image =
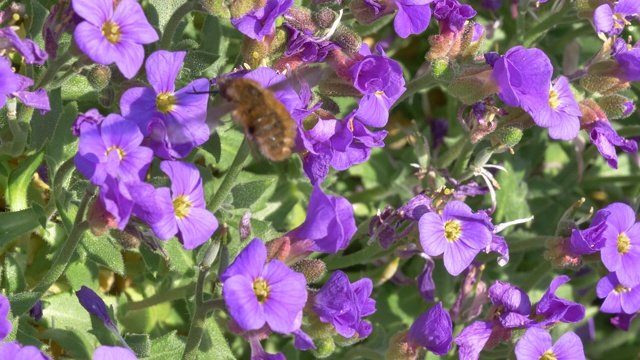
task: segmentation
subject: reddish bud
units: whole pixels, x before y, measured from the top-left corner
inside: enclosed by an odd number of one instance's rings
[[[290,239],[287,236],[283,237],[277,238],[270,241],[265,244],[267,249],[267,261],[270,261],[272,259],[276,259],[284,262],[287,257],[289,256],[291,245]]]

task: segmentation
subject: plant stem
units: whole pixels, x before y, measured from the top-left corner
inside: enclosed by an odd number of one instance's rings
[[[513,254],[514,253],[527,251],[537,249],[544,248],[547,241],[558,238],[555,236],[537,236],[518,241],[508,241],[509,247],[509,252]]]
[[[68,159],[59,166],[55,173],[53,182],[52,191],[52,195],[49,200],[45,208],[44,212],[47,219],[50,219],[56,209],[56,199],[59,194],[59,190],[62,189],[68,180],[74,168],[75,170],[74,157]]]
[[[244,163],[250,152],[250,148],[247,140],[245,137],[234,159],[225,176],[225,177],[217,191],[207,206],[208,210],[213,213],[217,210],[233,187],[238,176],[242,170]]]
[[[427,90],[437,85],[437,82],[429,70],[429,72],[408,82],[406,86],[406,90],[394,104],[392,108],[406,99],[421,91]]]
[[[453,177],[456,178],[462,175],[467,168],[467,167],[476,145],[470,141],[469,141],[464,144],[459,156],[456,161],[452,173]]]
[[[34,87],[36,89],[43,87],[45,87],[48,83],[54,79],[56,75],[59,68],[64,65],[74,56],[68,51],[63,54],[57,59],[50,63],[46,70],[41,76],[36,83]]]
[[[467,145],[470,141],[470,138],[464,135],[460,140],[451,147],[440,157],[436,160],[435,165],[438,168],[446,168],[454,161],[459,157],[462,151]]]
[[[353,253],[346,255],[339,253],[331,257],[326,259],[327,270],[332,270],[344,268],[358,264],[362,264],[394,251],[394,247],[385,250],[376,244],[373,244]]]
[[[77,74],[77,71],[72,68],[69,68],[63,75],[47,84],[47,90],[52,90],[58,88],[62,86],[72,77]]]
[[[160,292],[148,298],[143,299],[143,300],[127,304],[127,310],[132,311],[139,310],[158,305],[167,302],[187,297],[194,292],[195,288],[195,283],[190,283],[190,284],[175,288]]]
[[[197,354],[204,330],[206,318],[208,311],[208,307],[203,306],[203,297],[205,281],[210,267],[201,265],[195,289],[195,309],[188,335],[187,341],[182,359],[185,360],[193,360],[197,358]],[[220,246],[215,241],[211,246]]]
[[[163,49],[170,50],[171,42],[180,23],[184,17],[193,11],[204,11],[204,10],[198,1],[187,1],[177,9],[172,15],[165,26],[162,36],[160,44],[160,48]]]

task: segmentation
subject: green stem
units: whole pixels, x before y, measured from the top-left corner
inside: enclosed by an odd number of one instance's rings
[[[193,360],[197,359],[198,349],[204,332],[204,328],[208,311],[209,311],[207,307],[203,306],[203,300],[204,286],[207,275],[210,268],[201,264],[195,290],[195,309],[188,335],[186,344],[182,359],[185,360]],[[210,246],[214,246],[214,243]]]
[[[624,127],[617,131],[618,135],[622,137],[631,137],[640,136],[640,126],[636,125],[632,125]]]
[[[244,163],[250,153],[250,148],[247,139],[245,138],[240,147],[220,186],[212,199],[207,206],[208,210],[213,213],[217,210],[229,193],[234,185],[237,178],[243,168]]]
[[[539,265],[535,268],[529,272],[529,277],[522,282],[520,286],[525,292],[527,292],[534,288],[536,284],[550,272],[553,268],[549,262],[545,260],[540,261]]]
[[[56,201],[58,194],[59,196],[60,189],[64,188],[65,185],[69,179],[72,172],[75,168],[74,159],[73,157],[68,159],[60,165],[56,171],[54,176],[54,180],[52,186],[52,195],[49,200],[45,208],[44,212],[47,219],[50,219],[56,209]]]
[[[512,254],[519,252],[523,252],[536,249],[544,248],[547,241],[558,238],[555,236],[538,236],[532,237],[524,240],[516,241],[508,241],[509,247],[509,252]]]
[[[63,53],[59,58],[50,63],[47,69],[38,80],[33,88],[37,89],[43,87],[45,87],[48,83],[54,79],[60,67],[66,64],[70,60],[71,60],[73,56],[68,50],[67,52]]]
[[[169,302],[187,297],[194,292],[195,288],[195,283],[190,284],[157,293],[151,297],[143,299],[143,300],[127,304],[127,310],[131,311],[144,309],[164,303]]]
[[[437,82],[433,76],[430,71],[429,72],[408,82],[406,85],[406,90],[394,104],[392,108],[404,101],[406,99],[421,91],[425,91],[436,86]]]
[[[64,85],[67,81],[77,74],[77,71],[73,69],[73,67],[69,69],[63,74],[63,75],[56,79],[50,82],[46,87],[49,91],[60,87]]]
[[[332,270],[345,268],[351,266],[368,262],[394,251],[394,247],[384,250],[376,244],[372,244],[354,253],[346,255],[339,253],[325,259],[327,270]]]
[[[467,171],[468,164],[470,160],[476,145],[470,141],[467,141],[461,151],[459,156],[456,161],[451,175],[455,178],[459,177],[463,174],[466,169]]]
[[[193,11],[204,11],[204,10],[198,1],[188,1],[179,7],[172,15],[165,26],[160,44],[160,48],[169,50],[170,48],[171,42],[180,23],[184,17]]]
[[[438,168],[446,168],[454,161],[459,157],[463,150],[470,141],[470,137],[464,136],[451,147],[447,149],[447,152],[446,152],[436,160],[435,165]]]
[[[629,183],[636,184],[640,178],[640,176],[636,175],[632,175],[630,176],[619,176],[597,177],[583,180],[581,184],[585,186],[606,185],[612,185],[616,183]]]
[[[205,301],[202,306],[208,312],[218,309],[221,309],[225,307],[225,303],[223,299],[213,299],[211,300]]]

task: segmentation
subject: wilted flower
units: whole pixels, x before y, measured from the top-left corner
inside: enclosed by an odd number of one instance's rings
[[[605,240],[604,236],[604,232],[607,227],[607,223],[606,221],[610,214],[610,212],[605,210],[600,210],[595,215],[589,227],[586,230],[572,229],[571,238],[569,248],[572,253],[576,255],[585,255],[594,253],[600,250],[604,245]]]
[[[475,16],[477,13],[471,6],[466,4],[462,5],[456,0],[435,0],[433,14],[435,18],[439,21],[441,32],[442,35],[451,32],[458,33],[464,30],[464,25],[467,20]]]
[[[596,289],[598,297],[605,299],[599,310],[608,313],[621,313],[632,314],[639,310],[640,310],[640,285],[633,287],[626,287],[619,282],[615,272],[614,272],[599,280]]]
[[[437,256],[444,253],[444,266],[450,274],[456,276],[469,266],[475,256],[491,243],[492,234],[485,224],[485,219],[483,215],[473,213],[470,207],[459,201],[452,201],[446,205],[441,216],[434,212],[425,213],[419,221],[420,242],[426,254],[432,256]]]
[[[144,50],[142,45],[156,42],[159,38],[156,32],[147,20],[140,4],[134,0],[122,0],[116,4],[111,0],[73,0],[72,5],[75,12],[84,19],[75,29],[73,38],[80,49],[94,62],[105,65],[115,62],[124,76],[129,79],[133,78],[142,65],[144,58]]]
[[[540,328],[530,328],[525,332],[523,336],[516,345],[515,352],[517,360],[533,360],[546,359],[569,360],[576,360],[585,359],[584,351],[582,343],[579,337],[574,332],[568,332],[561,336],[554,345],[552,342],[552,338],[548,331]]]
[[[452,322],[448,312],[442,307],[442,303],[439,302],[424,313],[411,325],[408,335],[408,341],[415,347],[423,347],[437,355],[445,355],[451,348],[453,339],[452,326]]]
[[[335,328],[338,334],[347,338],[351,338],[357,333],[358,338],[363,338],[369,335],[372,330],[371,324],[361,319],[364,317],[372,314],[376,311],[375,306],[375,300],[371,299],[370,296],[373,289],[373,284],[371,280],[367,278],[361,279],[351,284],[346,274],[341,271],[335,271],[326,283],[315,295],[313,299],[313,310],[319,317],[322,322],[331,323]]]
[[[539,322],[537,326],[547,326],[557,322],[572,323],[576,323],[582,320],[585,315],[585,308],[583,305],[560,298],[555,295],[555,291],[562,285],[571,279],[565,275],[561,275],[552,280],[549,287],[536,306],[536,310],[535,312],[537,316],[544,316],[544,320]]]
[[[635,140],[628,140],[618,135],[607,119],[602,119],[587,125],[586,129],[592,142],[597,148],[600,153],[605,159],[610,167],[614,169],[618,169],[618,158],[616,152],[616,147],[620,147],[624,152],[633,153],[638,152],[638,146]]]
[[[153,88],[139,87],[128,89],[122,96],[120,103],[123,116],[135,122],[146,137],[150,137],[150,146],[157,156],[170,159],[186,157],[194,147],[202,144],[209,139],[209,129],[205,122],[208,97],[209,81],[203,78],[194,80],[182,89],[177,91],[174,84],[187,52],[171,52],[160,50],[150,55],[145,64],[147,77]]]
[[[38,300],[34,306],[29,310],[29,316],[33,317],[36,322],[41,320],[40,319],[42,318],[43,314],[43,304],[41,300]],[[1,318],[1,313],[0,316]]]
[[[607,227],[603,234],[605,241],[604,247],[601,250],[601,260],[610,272],[615,272],[621,284],[627,287],[634,287],[640,284],[640,271],[638,270],[640,266],[640,223],[636,223],[635,213],[631,207],[623,203],[613,203],[603,209],[611,214],[607,219]]]
[[[307,299],[306,281],[303,275],[292,270],[278,260],[272,260],[265,264],[267,257],[267,249],[260,239],[254,239],[240,253],[233,262],[219,278],[223,283],[223,296],[229,312],[233,320],[244,330],[256,330],[262,328],[266,323],[273,331],[285,334],[293,332],[299,325],[296,321],[298,314],[302,311]]]
[[[186,250],[191,250],[201,245],[208,240],[218,227],[218,222],[215,216],[206,209],[205,205],[202,179],[198,170],[194,165],[188,163],[173,161],[163,161],[160,165],[161,170],[172,180],[171,192],[168,187],[157,189],[157,197],[159,209],[163,216],[157,223],[150,224],[156,235],[163,240],[167,240],[176,235]]]
[[[0,40],[0,51],[8,49],[13,49],[23,56],[25,63],[31,64],[43,65],[48,57],[47,53],[44,50],[40,49],[36,43],[29,39],[23,39],[18,36],[12,26],[4,28],[0,28],[0,38],[4,38],[6,40]]]

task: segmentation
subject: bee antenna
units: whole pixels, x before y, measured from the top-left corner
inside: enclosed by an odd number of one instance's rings
[[[192,87],[192,92],[189,93],[192,94],[212,94],[215,96],[217,96],[219,92],[218,90],[204,91],[197,91],[193,85]]]

